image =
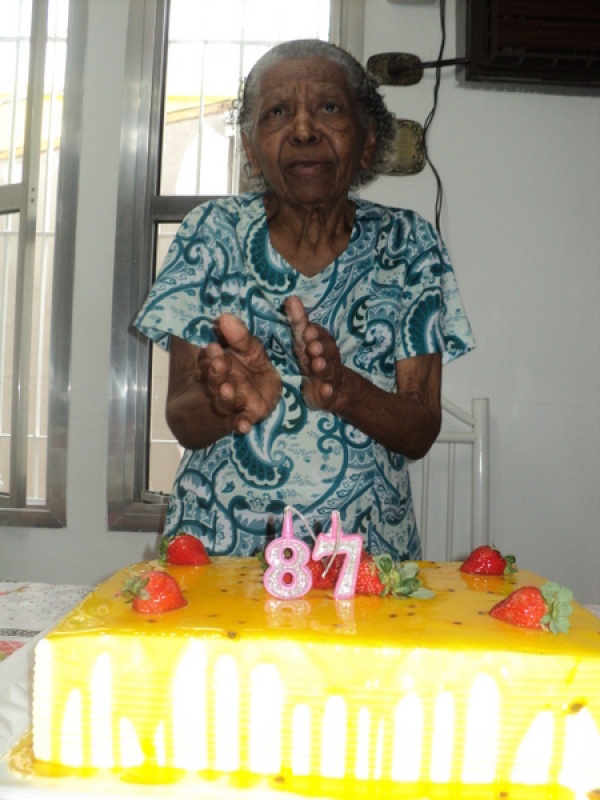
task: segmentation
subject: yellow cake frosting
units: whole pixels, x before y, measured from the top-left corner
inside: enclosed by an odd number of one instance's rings
[[[600,623],[576,603],[568,635],[521,629],[489,617],[488,609],[519,585],[541,585],[545,580],[525,570],[507,578],[485,578],[459,573],[459,564],[421,563],[421,579],[436,595],[431,599],[361,597],[335,602],[331,592],[316,589],[297,601],[276,600],[265,593],[260,566],[256,559],[214,559],[210,566],[164,568],[178,579],[188,603],[184,608],[161,615],[137,615],[118,593],[128,579],[148,569],[149,562],[129,566],[98,587],[36,647],[33,701],[33,746],[35,762],[42,770],[84,774],[96,768],[158,782],[195,774],[200,780],[223,775],[238,787],[250,776],[267,776],[271,790],[326,797],[471,798],[573,798],[600,786]]]

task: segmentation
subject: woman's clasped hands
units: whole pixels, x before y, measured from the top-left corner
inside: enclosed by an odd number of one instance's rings
[[[253,426],[268,416],[274,409],[281,395],[282,385],[281,379],[258,338],[252,335],[244,323],[236,316],[225,312],[216,322],[219,341],[202,348],[198,355],[198,365],[201,378],[211,398],[213,409],[218,415],[231,417],[233,431],[242,434],[249,433]],[[321,326],[310,324],[305,308],[298,297],[289,297],[284,306],[291,326],[295,353],[304,378],[303,391],[306,403],[310,408],[331,409],[342,385],[343,367],[339,351],[334,339]]]

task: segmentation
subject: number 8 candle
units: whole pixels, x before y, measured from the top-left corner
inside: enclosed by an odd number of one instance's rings
[[[273,596],[283,599],[293,599],[301,597],[309,591],[312,585],[312,574],[306,566],[311,556],[310,548],[301,540],[294,537],[292,518],[293,510],[289,506],[285,510],[281,537],[270,542],[265,551],[265,557],[269,566],[264,575],[264,587]]]

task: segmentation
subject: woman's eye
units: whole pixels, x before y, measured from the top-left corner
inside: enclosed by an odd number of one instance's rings
[[[339,110],[338,106],[335,102],[331,101],[327,101],[329,102],[324,103],[324,110],[328,112],[329,113],[331,113],[335,112]]]
[[[278,105],[271,108],[268,113],[268,116],[275,117],[283,116],[284,110],[283,106],[279,105]]]

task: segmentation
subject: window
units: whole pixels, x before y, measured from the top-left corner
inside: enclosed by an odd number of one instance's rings
[[[355,31],[361,47],[363,0],[306,0],[285,4],[285,14],[278,0],[133,0],[130,10],[127,69],[115,267],[108,479],[109,528],[119,530],[161,530],[163,509],[181,453],[164,420],[168,357],[131,329],[131,322],[147,293],[179,223],[190,209],[211,197],[237,193],[243,186],[239,139],[230,111],[241,81],[256,60],[276,42],[296,38],[328,38],[341,44],[360,57],[360,49],[349,38],[348,31]]]
[[[76,148],[70,147],[71,158],[60,159],[69,96],[76,91],[78,53],[70,50],[67,63],[67,31],[80,26],[82,14],[69,8],[69,0],[3,0],[0,39],[0,319],[0,524],[57,527],[65,524],[66,434],[67,430],[71,279],[76,186]],[[60,212],[63,227],[58,231],[56,225],[61,199]],[[59,187],[72,189],[61,193]]]

